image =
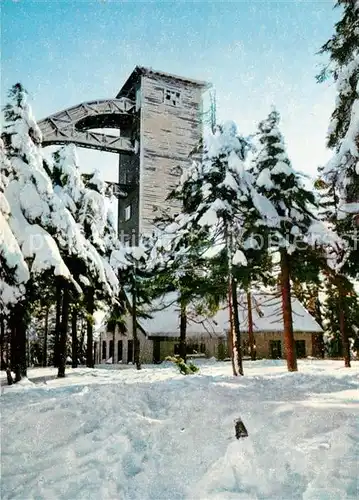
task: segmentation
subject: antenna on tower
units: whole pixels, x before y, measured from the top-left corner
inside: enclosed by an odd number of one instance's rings
[[[214,88],[211,88],[208,93],[209,99],[209,109],[208,109],[204,112],[203,113],[203,122],[211,128],[212,133],[214,133],[217,122],[217,111],[216,96],[216,92]]]

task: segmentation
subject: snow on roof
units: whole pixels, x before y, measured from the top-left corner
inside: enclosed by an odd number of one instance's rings
[[[157,300],[148,312],[153,317],[139,320],[139,324],[149,337],[179,337],[179,309],[176,292],[164,296]],[[283,323],[280,297],[272,294],[258,293],[252,295],[252,301],[254,332],[283,332]],[[225,337],[229,327],[228,309],[225,305],[212,318],[201,316],[195,313],[194,308],[190,306],[188,314],[187,338],[198,336]],[[321,327],[299,301],[293,297],[292,302],[294,331],[299,332],[317,333],[322,332]],[[246,299],[244,295],[239,295],[239,307],[240,327],[242,332],[248,331],[248,316]]]

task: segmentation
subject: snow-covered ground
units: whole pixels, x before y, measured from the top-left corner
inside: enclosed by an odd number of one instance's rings
[[[186,377],[178,374],[173,366],[147,366],[138,373],[131,367],[68,370],[67,379],[55,379],[55,369],[29,369],[29,380],[12,387],[2,386],[1,405],[1,473],[2,499],[40,500],[75,499],[98,500],[159,500],[296,499],[335,500],[359,498],[359,386],[359,362],[354,362],[352,369],[344,369],[342,361],[305,361],[299,362],[299,373],[287,373],[284,361],[245,362],[245,378],[232,378],[230,363],[202,362],[199,374]],[[250,436],[236,441],[234,434],[234,422],[241,415]]]

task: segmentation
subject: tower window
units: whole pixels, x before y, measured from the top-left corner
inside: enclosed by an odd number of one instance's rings
[[[177,106],[180,105],[181,94],[179,91],[175,91],[168,89],[166,89],[165,92],[165,100],[164,98],[165,103],[173,106]]]
[[[129,205],[125,208],[125,221],[126,221],[130,220],[132,213],[132,211],[131,204]]]

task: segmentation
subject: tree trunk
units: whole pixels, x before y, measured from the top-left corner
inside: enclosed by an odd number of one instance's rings
[[[47,349],[48,333],[48,329],[49,311],[49,307],[47,304],[46,308],[45,317],[44,334],[43,353],[43,360],[42,364],[44,368],[45,367],[47,366]]]
[[[289,256],[285,248],[280,251],[281,259],[280,263],[281,269],[281,285],[282,305],[284,332],[284,341],[286,350],[286,354],[288,371],[298,371],[293,330],[292,308],[291,299],[290,270],[290,265]]]
[[[11,371],[9,367],[7,367],[6,370],[7,379],[8,385],[13,385],[14,381],[12,377]]]
[[[91,317],[87,319],[87,336],[86,359],[86,366],[90,368],[94,368],[93,349],[93,325],[94,303],[94,289],[90,288],[87,293],[87,313]]]
[[[232,278],[232,289],[233,311],[233,323],[235,335],[234,340],[234,345],[237,352],[238,362],[237,361],[238,367],[237,365],[238,374],[244,376],[243,365],[243,361],[241,340],[240,329],[240,324],[238,310],[237,284],[236,279]]]
[[[116,325],[114,325],[112,340],[113,342],[113,349],[112,364],[115,364],[115,357],[116,343],[115,345],[116,339]]]
[[[14,315],[14,311],[12,311],[10,317],[9,323],[10,331],[10,361],[9,365],[10,365],[12,371],[15,373],[15,367],[17,363],[17,354],[18,356],[17,347],[16,328],[16,324]]]
[[[1,317],[0,320],[0,353],[1,351],[0,358],[1,370],[6,370],[7,366],[4,355],[5,353],[5,321],[3,317]]]
[[[68,287],[65,285],[63,293],[63,298],[62,313],[59,343],[59,356],[58,377],[61,378],[65,377],[65,372],[67,356],[67,334],[68,330],[69,310],[69,303],[70,299]]]
[[[136,366],[137,370],[141,370],[140,355],[140,343],[137,334],[137,293],[136,284],[135,269],[132,282],[132,327],[133,331],[134,353],[134,363]]]
[[[256,349],[254,336],[253,323],[252,299],[252,296],[250,291],[248,289],[247,293],[247,297],[248,317],[248,332],[249,340],[250,356],[252,361],[256,361]]]
[[[228,296],[229,318],[230,331],[229,336],[229,341],[231,352],[231,356],[233,375],[237,377],[239,373],[238,366],[238,354],[235,349],[235,342],[234,335],[235,337],[234,324],[233,309],[232,286],[232,277],[233,276],[229,275],[228,280]]]
[[[60,362],[59,357],[59,353],[60,347],[59,349],[61,330],[61,322],[62,300],[63,300],[62,293],[62,284],[57,280],[56,287],[56,306],[55,329],[54,352],[54,367],[58,367]]]
[[[180,334],[179,353],[180,357],[184,360],[185,364],[187,361],[187,352],[186,343],[187,321],[187,310],[185,302],[181,299],[180,304]]]
[[[228,283],[228,297],[229,319],[230,330],[229,333],[229,342],[231,351],[231,355],[233,375],[237,377],[240,372],[239,361],[239,355],[237,341],[235,337],[236,336],[233,309],[233,268],[232,264],[233,252],[233,244],[232,235],[229,228],[227,223],[225,227],[225,238],[227,249],[227,261]]]
[[[78,349],[77,328],[77,317],[78,315],[77,310],[74,306],[72,310],[71,320],[71,324],[72,344],[72,368],[77,368],[78,366]]]
[[[344,286],[342,281],[339,276],[337,280],[337,285],[339,296],[339,324],[341,339],[342,339],[343,351],[345,367],[351,367],[350,358],[350,346],[348,334],[346,326],[345,311],[346,307],[345,306],[345,299],[346,295]]]
[[[22,378],[27,376],[27,352],[26,329],[26,323],[27,313],[24,306],[20,304],[16,304],[11,314],[11,328],[12,332],[11,345],[11,367],[15,374],[15,382],[19,382]]]

